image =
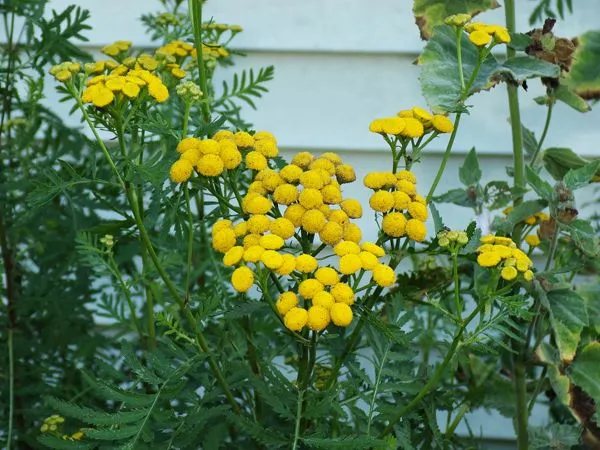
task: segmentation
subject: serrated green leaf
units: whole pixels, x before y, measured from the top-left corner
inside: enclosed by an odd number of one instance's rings
[[[586,32],[578,37],[578,45],[573,56],[573,63],[569,71],[564,80],[566,85],[585,100],[600,99],[600,30],[595,30]]]
[[[443,221],[438,211],[433,202],[430,202],[428,206],[431,212],[432,217],[434,222],[434,228],[436,233],[438,233],[443,227]]]
[[[459,169],[459,179],[466,187],[477,184],[481,180],[482,172],[480,168],[478,158],[474,146],[467,154],[464,161],[462,165]]]
[[[590,257],[597,257],[600,253],[600,244],[592,226],[588,221],[578,219],[570,223],[561,225],[571,236],[577,247]]]
[[[585,100],[569,87],[561,83],[554,91],[554,95],[556,99],[564,103],[574,109],[580,112],[587,112],[591,111],[591,106]]]
[[[546,427],[531,427],[529,430],[529,449],[566,449],[570,449],[580,443],[581,435],[581,426],[568,424],[553,423]]]
[[[523,147],[528,155],[532,155],[536,151],[538,146],[538,142],[533,132],[522,124]]]
[[[466,13],[474,16],[487,10],[499,7],[497,0],[455,0],[451,1],[443,0],[415,0],[413,7],[413,11],[416,23],[420,30],[422,39],[426,40],[430,38],[435,26],[443,24],[445,18],[451,15],[462,13]]]
[[[96,445],[83,442],[75,441],[70,441],[59,438],[53,435],[43,434],[37,437],[37,441],[49,448],[60,450],[88,450],[96,447]]]
[[[125,424],[139,421],[145,417],[147,413],[146,409],[130,411],[121,411],[113,413],[109,413],[81,406],[55,398],[51,397],[46,400],[50,407],[54,409],[58,413],[64,416],[74,418],[86,423],[98,426]]]
[[[574,358],[581,337],[581,333],[584,327],[587,326],[589,321],[585,301],[582,297],[575,292],[569,289],[560,289],[547,292],[546,296],[548,301],[550,316],[550,320],[557,346],[559,350],[561,359],[568,362]]]
[[[435,202],[440,203],[450,203],[455,204],[461,206],[470,207],[474,205],[473,201],[468,198],[466,189],[453,189],[441,195],[434,198]]]
[[[541,179],[537,172],[530,165],[526,165],[526,177],[529,184],[540,197],[548,201],[551,201],[553,194],[553,189],[551,185],[547,182]]]
[[[117,428],[103,429],[86,429],[85,436],[86,434],[86,438],[98,440],[106,440],[108,441],[126,439],[135,436],[138,432],[140,426],[130,425],[125,426],[121,426]]]
[[[588,344],[578,353],[576,358],[568,369],[568,374],[570,378],[575,384],[583,389],[589,396],[593,398],[596,403],[600,402],[600,371],[598,367],[600,359],[600,342],[592,342]]]
[[[588,185],[593,178],[600,169],[600,159],[595,161],[591,162],[578,169],[572,169],[567,172],[564,177],[563,180],[567,188],[574,190],[584,186]]]
[[[334,450],[338,449],[342,450],[353,449],[372,449],[386,444],[386,441],[374,438],[349,435],[351,436],[344,436],[328,438],[318,437],[306,437],[301,440],[310,447],[322,449],[330,449]]]
[[[81,372],[84,378],[91,386],[95,393],[109,400],[122,402],[130,407],[148,407],[152,405],[155,399],[155,395],[135,393],[133,392],[128,392],[111,385],[107,382],[92,377],[84,372]]]

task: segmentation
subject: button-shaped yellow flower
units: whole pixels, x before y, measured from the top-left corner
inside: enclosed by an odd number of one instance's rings
[[[373,270],[373,279],[379,286],[384,287],[389,287],[393,285],[396,280],[396,276],[392,268],[385,264],[378,264]]]
[[[241,246],[234,246],[226,252],[223,258],[223,264],[226,266],[234,266],[240,262],[244,254],[244,248]]]
[[[284,217],[280,217],[272,221],[270,225],[270,230],[273,234],[282,238],[283,239],[287,239],[293,236],[295,231],[294,225],[291,221]]]
[[[415,219],[410,219],[406,224],[406,233],[409,238],[417,242],[421,242],[425,240],[427,231],[425,225],[422,221]]]
[[[252,271],[246,266],[242,266],[234,270],[231,277],[231,282],[233,287],[237,292],[244,293],[250,289],[254,282],[254,275]]]
[[[264,265],[266,267],[272,270],[276,270],[282,266],[284,262],[283,258],[281,254],[273,250],[267,250],[262,253],[261,257],[261,261]]]
[[[344,199],[340,204],[342,209],[348,216],[348,217],[356,219],[362,217],[362,206],[358,200],[352,199]]]
[[[314,276],[319,281],[325,286],[329,286],[334,285],[339,282],[339,276],[336,270],[330,267],[322,267],[317,269]]]
[[[307,325],[311,329],[315,331],[321,331],[326,328],[330,321],[330,315],[329,310],[321,306],[317,305],[314,305],[309,308],[308,313]]]
[[[277,301],[275,305],[280,315],[284,316],[287,312],[298,305],[298,299],[295,293],[290,291],[288,291],[283,293],[279,296]]]
[[[185,159],[180,159],[171,166],[169,174],[172,181],[176,183],[182,183],[188,180],[191,176],[193,172],[193,165],[189,160]]]
[[[309,233],[314,234],[318,233],[326,226],[327,220],[324,214],[320,210],[316,209],[308,209],[303,215],[301,221],[301,225],[304,230]]]
[[[362,262],[360,256],[355,254],[346,254],[340,258],[339,263],[339,269],[340,273],[347,275],[352,274],[356,272],[362,268]]]
[[[490,34],[480,29],[479,30],[475,30],[469,33],[469,40],[475,45],[479,47],[483,47],[490,43],[492,38]]]
[[[383,217],[382,224],[382,229],[385,234],[392,237],[400,237],[404,236],[406,232],[407,220],[403,213],[397,212],[392,212],[387,214]]]
[[[334,324],[338,326],[345,327],[349,326],[352,322],[353,316],[352,309],[347,304],[343,303],[337,303],[332,306],[330,311],[331,319]]]
[[[310,273],[316,270],[318,266],[318,261],[312,255],[304,254],[300,254],[296,259],[296,270],[297,270],[303,273]]]
[[[318,234],[322,242],[329,245],[335,245],[342,240],[344,234],[344,230],[342,225],[332,221],[328,221]]]
[[[348,284],[344,283],[337,283],[331,287],[330,292],[333,297],[337,303],[344,303],[351,306],[354,302],[354,292]]]
[[[304,280],[299,284],[298,289],[299,294],[306,299],[311,299],[319,292],[324,290],[323,284],[317,280],[312,278]]]
[[[292,331],[299,332],[306,324],[308,320],[308,313],[305,309],[297,307],[293,307],[285,314],[284,319],[284,323],[286,327]]]
[[[210,177],[216,177],[220,175],[224,170],[224,166],[223,162],[219,156],[211,154],[207,154],[200,158],[197,164],[197,168],[200,173],[205,176]]]
[[[390,211],[394,206],[394,198],[391,192],[380,190],[373,193],[369,200],[370,207],[375,211],[384,213]]]
[[[329,311],[336,301],[330,293],[325,291],[321,291],[314,296],[312,300],[312,305],[320,306],[324,308]]]

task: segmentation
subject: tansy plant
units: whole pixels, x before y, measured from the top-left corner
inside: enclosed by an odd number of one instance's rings
[[[114,217],[82,230],[77,241],[83,263],[97,274],[99,312],[111,319],[110,331],[126,338],[118,347],[97,352],[103,363],[83,371],[88,387],[73,400],[49,398],[45,401],[57,414],[40,420],[40,442],[48,447],[131,448],[468,448],[478,440],[455,433],[470,411],[483,406],[513,417],[519,449],[532,448],[529,442],[577,441],[582,430],[594,439],[593,414],[581,404],[595,399],[598,375],[593,368],[597,352],[594,306],[570,287],[583,266],[576,257],[594,258],[598,253],[597,238],[588,222],[576,218],[575,191],[592,181],[599,167],[593,162],[567,168],[553,187],[541,172],[541,161],[564,167],[541,150],[546,131],[525,165],[522,128],[518,113],[518,89],[528,78],[541,78],[548,87],[548,105],[554,104],[560,85],[577,95],[560,65],[532,47],[535,31],[523,36],[514,31],[514,2],[506,1],[506,26],[473,21],[471,11],[417,0],[414,9],[429,41],[420,57],[422,91],[429,108],[408,105],[394,116],[375,118],[364,130],[381,136],[382,146],[389,148],[388,171],[368,173],[361,182],[371,191],[368,205],[347,196],[344,186],[357,181],[354,169],[340,154],[300,152],[284,160],[274,133],[254,130],[244,119],[239,100],[253,107],[273,69],[242,73],[219,89],[213,84],[214,72],[234,62],[231,41],[242,28],[203,20],[201,0],[189,0],[187,12],[180,0],[165,2],[168,12],[143,17],[156,39],[166,39],[151,51],[139,52],[124,40],[105,46],[101,61],[64,61],[49,69],[65,99],[73,104],[95,138],[97,171],[75,174],[96,198]],[[460,174],[466,189],[435,195],[471,97],[503,81],[508,87],[514,147],[513,179],[483,187],[476,152],[470,151]],[[449,200],[480,212],[508,208],[492,222],[455,230],[446,228],[434,204]],[[448,142],[432,186],[419,184],[413,169],[444,134]],[[551,428],[531,429],[527,419],[544,392],[554,392]],[[376,222],[378,235],[368,241],[356,221],[366,215]],[[538,256],[547,258],[544,267],[534,264]],[[576,426],[568,411],[583,424]]]

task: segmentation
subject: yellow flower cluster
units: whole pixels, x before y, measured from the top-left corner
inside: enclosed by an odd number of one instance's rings
[[[493,46],[498,43],[505,44],[510,43],[511,39],[508,31],[505,27],[498,25],[486,24],[479,22],[474,22],[466,25],[464,28],[469,34],[469,40],[475,45],[479,47],[487,46],[491,42]]]
[[[60,436],[61,429],[65,421],[64,417],[54,414],[44,419],[43,423],[40,428],[41,433],[47,433],[56,435]],[[84,433],[80,428],[80,430],[70,435],[66,434],[62,434],[62,439],[70,441],[81,441],[84,437]]]
[[[73,76],[81,71],[81,66],[79,63],[69,62],[64,62],[57,65],[51,67],[50,74],[54,76],[57,81],[64,82],[70,80]]]
[[[112,57],[115,57],[125,53],[130,49],[132,44],[131,41],[120,40],[106,46],[101,49],[102,53]]]
[[[209,139],[200,139],[193,137],[188,137],[179,142],[177,149],[180,155],[179,159],[170,167],[170,177],[173,182],[182,183],[188,180],[196,169],[199,174],[208,177],[218,177],[226,170],[236,169],[244,161],[247,168],[259,172],[265,170],[269,171],[268,164],[269,159],[276,157],[279,152],[276,139],[271,133],[264,131],[257,132],[253,135],[242,131],[234,133],[227,130],[220,130]]]
[[[517,247],[510,237],[504,237],[489,235],[481,238],[482,245],[477,249],[478,254],[477,261],[480,266],[488,268],[493,267],[497,267],[501,269],[500,275],[505,280],[509,281],[514,279],[521,273],[526,281],[531,281],[534,275],[531,269],[533,263],[529,257]]]
[[[438,114],[433,114],[422,108],[416,106],[409,110],[402,110],[394,117],[375,119],[370,123],[369,130],[374,133],[392,135],[408,139],[419,138],[428,133],[434,131],[438,133],[449,133],[453,131],[454,125],[447,116]]]
[[[385,264],[380,263],[379,259],[385,255],[384,249],[373,243],[365,242],[360,245],[351,241],[341,241],[334,247],[334,251],[339,258],[339,269],[327,266],[319,267],[318,262],[313,256],[303,254],[296,258],[296,272],[309,276],[298,284],[298,292],[287,291],[280,295],[276,304],[277,311],[283,316],[284,323],[287,328],[293,331],[299,332],[306,326],[315,331],[323,331],[331,322],[337,326],[346,327],[351,324],[353,317],[351,306],[355,300],[355,293],[349,284],[340,281],[342,276],[352,274],[361,269],[372,272],[372,280],[381,287],[390,287],[395,283],[396,277],[392,268]],[[300,307],[299,298],[303,299],[303,303]]]
[[[193,45],[179,40],[174,40],[157,49],[156,54],[157,56],[161,56],[169,60],[181,60],[187,57],[192,55],[195,50]]]
[[[246,219],[234,224],[229,220],[220,220],[212,227],[212,245],[215,250],[224,254],[223,263],[227,266],[237,266],[231,277],[232,287],[239,292],[247,292],[254,283],[256,270],[266,269],[281,277],[289,276],[298,282],[297,292],[288,291],[279,298],[276,305],[286,327],[299,332],[305,325],[316,331],[324,330],[331,321],[338,326],[348,326],[352,321],[352,311],[350,307],[354,302],[354,291],[341,278],[363,270],[371,272],[372,280],[381,287],[393,286],[396,279],[394,271],[379,260],[386,255],[384,249],[372,243],[361,243],[362,231],[351,220],[362,216],[362,205],[355,199],[343,199],[341,185],[355,180],[354,170],[335,153],[325,153],[317,158],[307,151],[296,154],[290,163],[277,171],[269,168],[264,160],[266,151],[270,158],[276,154],[276,142],[270,133],[258,132],[254,135],[220,132],[212,138],[216,143],[233,142],[239,148],[249,149],[245,156],[246,167],[254,172],[253,180],[241,202]],[[301,235],[318,235],[322,243],[332,246],[339,259],[339,267],[321,266],[315,256],[305,253],[296,256],[283,249],[292,249],[289,240]],[[279,206],[286,206],[282,216]],[[305,307],[299,306],[299,297]]]
[[[469,40],[478,47],[482,47],[486,46],[491,42],[492,46],[500,43],[505,44],[510,43],[511,39],[510,35],[506,27],[503,26],[478,22],[469,23],[473,18],[468,14],[456,14],[450,16],[445,19],[445,23],[459,28],[463,28],[469,35]]]
[[[388,172],[373,172],[366,175],[363,181],[365,186],[375,191],[369,201],[371,208],[375,211],[383,214],[382,229],[387,236],[398,238],[406,235],[411,239],[418,242],[425,240],[427,230],[424,222],[428,219],[428,211],[425,199],[417,193],[416,186],[417,178],[410,170],[401,170],[396,173]]]
[[[175,56],[187,57],[194,47],[180,41],[174,41],[158,49],[154,55],[142,54],[136,57],[127,55],[131,45],[129,41],[118,41],[113,44],[107,46],[102,49],[104,53],[115,58],[115,61],[98,61],[84,65],[87,76],[86,87],[82,94],[82,101],[100,108],[105,107],[114,102],[119,103],[125,100],[131,100],[143,95],[160,103],[165,102],[169,97],[169,92],[161,77],[162,74],[167,74],[175,79],[181,79],[187,76]]]

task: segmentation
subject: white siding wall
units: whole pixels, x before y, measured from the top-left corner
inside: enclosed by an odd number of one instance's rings
[[[214,21],[241,24],[245,30],[234,43],[249,56],[239,61],[238,67],[275,66],[275,80],[269,85],[270,93],[257,103],[259,111],[249,111],[247,116],[258,129],[266,129],[275,133],[286,155],[298,150],[335,150],[356,167],[360,180],[367,171],[388,169],[389,156],[379,137],[368,133],[368,124],[373,118],[393,114],[400,109],[424,104],[417,79],[419,68],[412,64],[423,45],[412,17],[410,0],[253,0],[209,0],[205,9],[205,18],[214,17]],[[485,180],[505,178],[505,166],[510,165],[511,141],[505,90],[503,86],[475,97],[472,114],[464,119],[448,169],[438,189],[439,193],[458,185],[457,169],[466,151],[475,145],[482,158]],[[151,45],[138,19],[141,14],[160,9],[160,3],[141,0],[87,0],[78,3],[92,11],[92,28],[88,45],[92,50],[117,39],[131,39],[137,47]],[[588,156],[599,156],[600,128],[600,108],[582,115],[559,103],[555,110],[554,125],[546,141],[547,146],[568,146]],[[556,26],[557,34],[573,37],[587,30],[600,28],[597,0],[577,0],[574,14]],[[532,82],[529,92],[520,91],[524,123],[539,135],[546,111],[531,100],[544,92],[538,82]],[[446,140],[440,139],[433,145],[416,171],[421,192],[426,192],[434,177]],[[500,437],[513,436],[511,421],[479,414],[473,417],[475,433]],[[443,205],[440,209],[448,226],[461,227],[473,219],[469,210]],[[536,1],[520,1],[518,5],[518,27],[527,30],[527,18]],[[346,191],[366,202],[369,193],[357,183]],[[504,23],[501,9],[481,16],[484,21]],[[66,114],[65,105],[58,104],[56,95],[49,89],[47,101]],[[375,233],[370,216],[361,221],[371,238]],[[51,0],[50,6],[59,9],[73,2],[68,0]],[[545,422],[544,414],[537,414],[537,422]]]

